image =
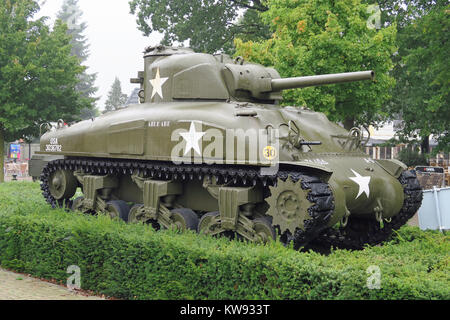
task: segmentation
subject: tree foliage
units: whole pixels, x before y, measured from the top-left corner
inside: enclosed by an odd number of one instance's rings
[[[71,36],[72,54],[78,58],[81,65],[89,58],[89,45],[86,37],[84,33],[87,27],[86,22],[81,22],[82,12],[78,5],[78,0],[64,0],[62,7],[56,18],[58,18],[68,25],[67,33]],[[95,82],[97,77],[97,73],[89,74],[85,70],[79,77],[79,82],[76,88],[85,98],[89,100],[91,104],[90,108],[82,110],[81,118],[85,119],[85,115],[94,114],[97,112],[95,102],[99,99],[95,95],[98,90],[95,86]]]
[[[131,13],[137,15],[138,28],[147,36],[156,31],[165,34],[162,44],[170,45],[177,41],[181,43],[190,39],[190,46],[197,51],[212,53],[222,50],[228,52],[232,50],[234,38],[239,35],[245,39],[258,39],[271,37],[268,26],[262,23],[258,13],[266,11],[265,1],[259,0],[192,0],[188,1],[170,0],[155,1],[151,0],[132,0],[130,3]],[[242,13],[242,17],[238,19]]]
[[[112,111],[117,109],[125,104],[128,98],[128,96],[127,95],[122,93],[121,84],[120,80],[116,77],[114,83],[113,83],[110,91],[108,94],[108,98],[106,102],[105,103],[105,109],[108,111]]]
[[[449,130],[450,124],[449,99],[450,59],[449,55],[450,13],[450,7],[447,1],[415,0],[402,5],[392,0],[390,1],[381,1],[380,6],[388,22],[395,21],[398,28],[397,42],[399,47],[398,54],[395,59],[396,65],[393,74],[397,81],[392,100],[388,106],[390,114],[403,119],[405,125],[401,133],[405,137],[418,137],[427,144],[429,135],[434,135],[437,139],[439,144],[437,150],[450,151],[450,143]]]
[[[7,0],[0,2],[0,146],[4,143],[3,139],[9,141],[24,137],[37,136],[40,124],[44,122],[55,121],[61,118],[67,121],[75,120],[81,109],[88,106],[89,102],[78,93],[75,89],[78,83],[78,78],[85,68],[80,65],[78,59],[71,55],[70,37],[66,34],[67,26],[60,21],[56,22],[52,31],[45,23],[45,18],[33,20],[33,16],[39,9],[39,5],[33,0]],[[0,160],[0,182],[3,174],[3,160]]]
[[[384,105],[390,98],[391,88],[395,85],[395,81],[388,73],[393,67],[391,56],[397,49],[395,45],[396,29],[394,25],[378,30],[369,28],[367,22],[370,17],[367,4],[362,4],[360,0],[334,0],[323,1],[315,0],[272,0],[268,3],[268,10],[261,14],[263,21],[270,24],[274,32],[272,39],[259,42],[236,40],[237,53],[247,59],[256,62],[275,67],[283,77],[288,77],[368,70],[374,70],[376,74],[376,82],[359,82],[286,91],[283,95],[285,104],[304,105],[317,111],[324,112],[331,120],[344,122],[348,128],[356,124],[376,124],[384,119],[382,111]]]

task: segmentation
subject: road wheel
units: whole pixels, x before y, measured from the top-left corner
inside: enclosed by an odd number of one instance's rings
[[[151,220],[146,219],[145,216],[139,215],[139,211],[145,206],[142,204],[135,204],[130,210],[128,217],[128,223],[132,224],[143,223],[151,224],[153,228],[157,231],[161,229],[161,227],[159,223],[155,220],[151,219]]]
[[[257,242],[263,243],[267,243],[271,241],[276,239],[276,234],[275,230],[270,221],[270,219],[266,218],[258,218],[254,220],[253,221],[254,225],[254,229],[256,233],[258,238]]]
[[[142,204],[135,204],[130,210],[128,217],[128,223],[133,224],[135,224],[141,222],[140,218],[138,215],[139,210],[144,207],[143,206]]]
[[[177,209],[171,210],[172,216],[172,220],[174,224],[178,230],[197,230],[198,224],[199,224],[199,220],[196,214],[193,210],[185,208],[181,208]]]
[[[197,229],[198,233],[204,234],[208,234],[212,233],[217,226],[220,227],[220,222],[218,225],[217,221],[217,217],[221,216],[219,212],[211,212],[203,215],[200,220]]]
[[[71,208],[72,211],[82,211],[82,203],[84,199],[84,197],[80,196],[73,200],[73,202]]]
[[[119,218],[126,222],[128,221],[128,216],[130,211],[130,207],[129,206],[125,201],[121,200],[113,200],[115,201],[111,201],[107,202],[107,205],[106,210],[110,217],[113,218]]]

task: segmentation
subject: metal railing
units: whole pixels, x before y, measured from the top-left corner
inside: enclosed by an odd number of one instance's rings
[[[444,231],[442,230],[450,230],[450,187],[444,188],[438,188],[434,187],[433,189],[423,191],[423,202],[418,214],[419,216],[419,225],[422,230],[427,230],[427,229]]]

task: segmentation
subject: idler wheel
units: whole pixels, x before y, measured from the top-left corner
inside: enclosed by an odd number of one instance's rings
[[[113,200],[115,201],[111,201],[107,202],[107,205],[106,210],[110,217],[114,219],[115,218],[119,218],[126,222],[128,221],[128,216],[130,211],[130,207],[129,206],[125,201],[121,200]]]
[[[197,230],[198,224],[199,224],[199,220],[196,214],[193,210],[185,208],[181,208],[177,209],[171,210],[172,216],[171,218],[177,230]]]
[[[78,181],[71,171],[59,169],[50,174],[48,181],[50,193],[55,200],[63,200],[72,198],[75,194],[78,186]]]
[[[289,178],[285,181],[278,179],[277,187],[270,187],[271,196],[265,200],[270,206],[266,214],[273,218],[272,225],[281,227],[280,228],[281,233],[288,231],[293,235],[297,228],[304,229],[305,220],[311,219],[307,209],[311,206],[311,202],[307,199],[308,191],[303,190],[301,186],[301,180],[294,182]]]

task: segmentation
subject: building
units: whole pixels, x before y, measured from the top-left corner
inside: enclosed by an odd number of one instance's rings
[[[5,161],[4,168],[4,173],[5,177],[10,177],[14,175],[21,177],[26,177],[28,174],[28,162],[35,153],[40,150],[39,139],[35,139],[32,143],[26,143],[21,140],[10,143],[5,144],[4,150],[5,152],[4,157]]]
[[[396,159],[400,151],[408,147],[408,144],[399,144],[395,146],[384,146],[390,139],[394,138],[396,133],[401,127],[401,121],[396,120],[388,123],[378,129],[376,129],[371,126],[369,128],[370,134],[371,136],[369,141],[366,146],[366,153],[374,159]],[[435,158],[430,159],[430,165],[445,167],[449,167],[450,165],[449,160],[450,154],[439,153]],[[432,151],[437,145],[436,139],[430,138],[430,150]]]
[[[385,143],[394,137],[398,127],[398,124],[395,122],[391,122],[378,129],[371,126],[369,128],[370,135],[370,139],[366,146],[366,153],[370,155],[374,159],[396,159],[399,152],[408,146],[405,144],[400,144],[394,147],[383,146]]]

